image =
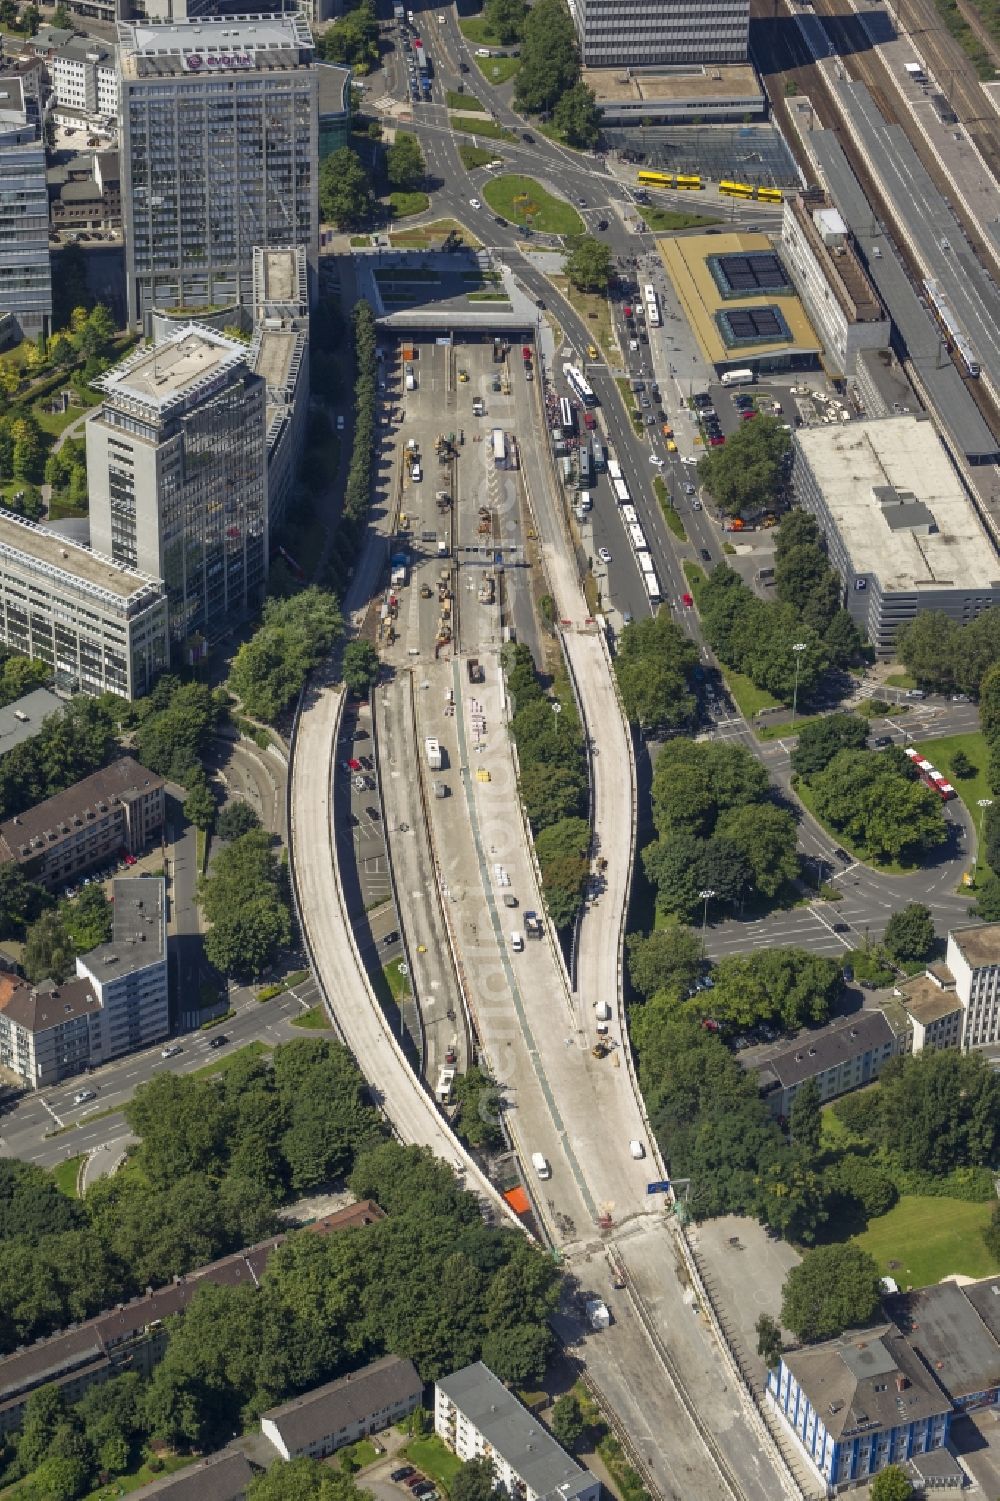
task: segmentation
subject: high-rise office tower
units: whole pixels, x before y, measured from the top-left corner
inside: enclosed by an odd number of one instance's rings
[[[0,313],[11,313],[25,337],[50,332],[52,305],[51,267],[49,248],[49,214],[45,151],[36,121],[30,115],[21,80],[15,76],[0,77]]]
[[[637,0],[568,0],[579,37],[583,63],[587,67],[641,68],[668,65],[701,65],[743,62],[748,56],[749,0]]]
[[[247,346],[204,326],[188,322],[159,347],[141,347],[98,381],[105,394],[101,409],[87,421],[87,454],[92,546],[118,562],[163,580],[167,593],[170,634],[175,646],[196,650],[192,637],[215,635],[263,597],[267,567],[267,465],[265,435],[265,381],[249,369]]]
[[[130,320],[148,329],[153,309],[203,309],[252,300],[253,247],[303,245],[314,284],[318,257],[317,73],[311,32],[300,15],[289,13],[275,16],[207,17],[174,23],[124,22],[119,25],[122,196]]]

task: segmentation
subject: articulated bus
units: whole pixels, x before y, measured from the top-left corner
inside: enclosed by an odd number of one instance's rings
[[[697,175],[689,175],[673,174],[650,170],[644,170],[637,174],[638,183],[643,186],[682,190],[700,190],[702,186],[702,178]]]
[[[757,199],[758,201],[779,203],[783,202],[783,192],[781,188],[757,186],[738,181],[720,180],[718,187],[721,195],[744,199]]]
[[[657,294],[653,285],[649,284],[644,287],[644,298],[649,326],[655,328],[661,326],[661,319]]]
[[[783,202],[783,190],[776,187],[761,187],[757,189],[757,197],[760,201],[780,203]]]
[[[563,366],[563,374],[574,393],[585,406],[590,407],[597,404],[597,399],[593,390],[579,369],[566,362]]]

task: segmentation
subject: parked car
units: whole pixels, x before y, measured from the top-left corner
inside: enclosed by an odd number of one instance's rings
[[[414,1467],[406,1465],[397,1469],[392,1472],[390,1478],[392,1482],[397,1483],[401,1482],[405,1480],[415,1473]]]
[[[209,1048],[214,1050],[222,1047],[228,1044],[229,1040],[228,1036],[224,1034],[220,1034],[212,1038],[209,1044]]]

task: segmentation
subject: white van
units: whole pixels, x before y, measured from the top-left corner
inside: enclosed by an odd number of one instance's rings
[[[599,1022],[606,1022],[610,1021],[612,1014],[611,1005],[605,1001],[597,1002],[595,1006],[596,1017]]]
[[[422,478],[422,472],[420,462],[415,462],[411,468],[411,480],[414,482],[420,482]]]
[[[632,1139],[629,1144],[631,1157],[636,1160],[642,1160],[645,1156],[645,1146],[640,1140]]]
[[[510,945],[512,950],[516,953],[522,952],[524,948],[524,939],[522,933],[515,931],[510,934]]]
[[[532,1153],[532,1165],[537,1175],[540,1180],[548,1180],[551,1176],[551,1168],[547,1160],[543,1154],[539,1152]]]

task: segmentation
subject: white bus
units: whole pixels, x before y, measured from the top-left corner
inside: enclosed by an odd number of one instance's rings
[[[589,407],[597,404],[597,398],[592,388],[578,368],[567,363],[562,366],[564,376],[574,393],[584,405]]]
[[[755,375],[752,369],[747,368],[724,372],[721,377],[721,385],[728,386],[754,383]]]
[[[576,431],[576,417],[571,403],[568,398],[562,397],[559,404],[561,425],[565,436],[572,436]]]
[[[653,285],[649,284],[644,287],[644,297],[647,315],[647,320],[650,327],[660,327],[661,321],[657,294]]]
[[[648,597],[652,603],[658,603],[662,598],[659,585],[655,571],[651,569],[649,572],[643,571],[643,579],[646,589]]]
[[[506,437],[505,432],[501,429],[497,428],[493,430],[492,437],[493,454],[494,460],[497,465],[502,465],[506,460],[507,449],[506,446]]]
[[[608,458],[607,470],[610,480],[614,481],[623,479],[620,463],[615,457]]]
[[[624,480],[619,479],[613,481],[613,486],[618,504],[623,505],[629,503],[630,497],[628,488]]]
[[[621,511],[623,522],[627,525],[634,525],[638,523],[638,517],[637,512],[634,506],[630,504],[624,504]]]
[[[637,524],[632,524],[628,526],[631,543],[637,554],[645,552],[647,548],[647,544],[644,533],[641,526]]]

